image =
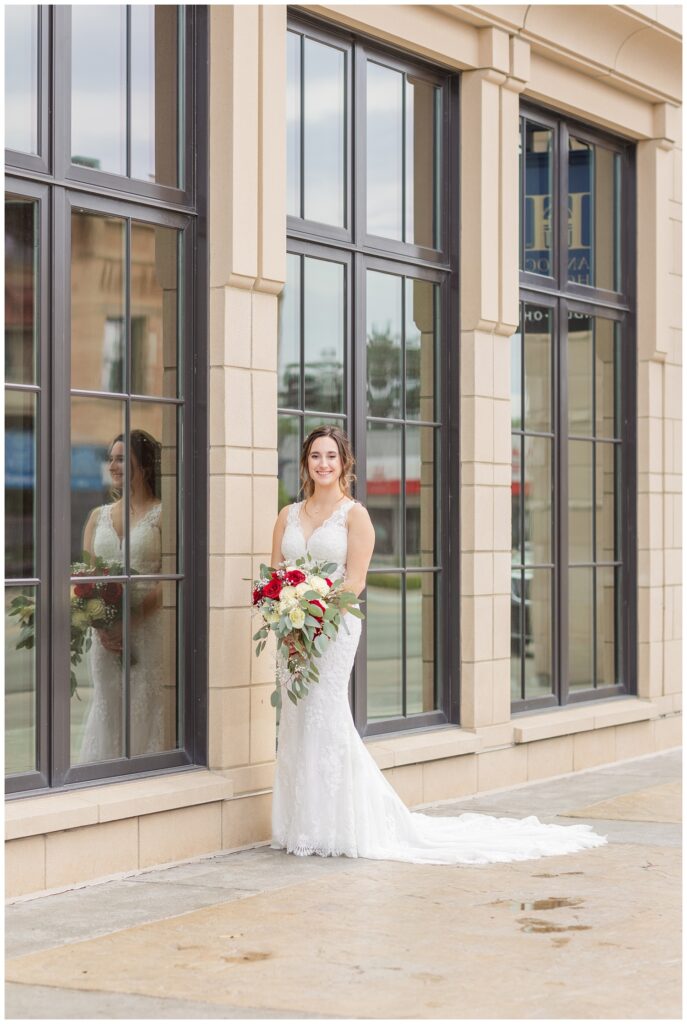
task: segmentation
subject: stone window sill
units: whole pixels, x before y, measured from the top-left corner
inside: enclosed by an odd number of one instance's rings
[[[199,770],[135,780],[9,801],[5,806],[6,816],[5,839],[10,840],[117,820],[229,799],[233,796],[234,786],[231,780],[204,770]]]
[[[651,702],[630,696],[565,707],[554,711],[549,710],[517,715],[509,722],[468,730],[456,725],[446,726],[408,734],[397,734],[366,740],[366,746],[380,768],[384,769],[484,751],[506,745],[519,744],[652,719],[659,717],[659,708]]]
[[[659,716],[659,708],[651,702],[633,696],[612,698],[607,701],[594,701],[584,704],[569,706],[558,710],[519,715],[512,719],[513,740],[517,744],[599,729],[653,719]]]

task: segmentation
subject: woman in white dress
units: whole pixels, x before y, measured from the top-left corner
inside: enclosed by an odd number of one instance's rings
[[[272,847],[297,855],[344,856],[440,864],[505,862],[573,852],[605,844],[607,840],[586,824],[566,826],[543,824],[534,816],[516,819],[471,813],[445,818],[410,812],[383,775],[356,730],[348,700],[348,686],[361,631],[360,619],[346,614],[345,623],[318,662],[320,679],[295,706],[289,699],[282,702],[272,809]],[[323,425],[310,432],[301,451],[300,470],[305,500],[285,507],[278,516],[273,535],[272,566],[306,556],[337,563],[336,579],[343,577],[345,589],[361,594],[374,547],[374,530],[367,510],[349,496],[354,462],[348,438],[337,428]],[[283,659],[277,670],[286,671]]]
[[[165,747],[162,687],[163,663],[162,636],[162,585],[151,581],[134,582],[131,586],[129,705],[130,709],[130,756],[162,751]],[[87,657],[93,693],[84,728],[78,761],[82,763],[101,761],[125,756],[123,723],[124,651],[121,622],[111,628],[92,630],[92,645]],[[161,570],[160,444],[146,431],[135,429],[130,434],[130,503],[129,512],[130,568],[134,574],[158,574]],[[125,438],[120,435],[110,445],[108,467],[116,500],[93,509],[84,528],[83,548],[88,554],[123,564],[125,560],[123,488],[124,484]]]

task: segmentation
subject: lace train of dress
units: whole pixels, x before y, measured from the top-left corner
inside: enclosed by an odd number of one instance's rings
[[[435,864],[478,864],[524,860],[569,853],[604,845],[608,840],[586,824],[566,826],[542,823],[534,816],[516,819],[467,812],[455,817],[435,817],[410,811],[381,772],[355,728],[348,699],[348,684],[361,632],[361,621],[349,615],[337,636],[319,660],[320,680],[296,706],[287,698],[282,705],[273,796],[271,846],[297,855],[344,856]],[[300,522],[300,503],[290,507],[281,553],[289,562],[306,555],[318,560],[326,559],[337,562],[337,576],[344,575],[347,544],[346,516],[353,502],[348,500],[306,541]]]
[[[134,618],[131,625],[129,642],[132,654],[129,682],[130,702],[129,740],[131,756],[166,750],[164,731],[163,682],[163,613],[158,609],[139,621]],[[78,758],[79,763],[102,761],[124,756],[123,701],[123,672],[121,655],[104,647],[96,630],[91,630],[92,646],[87,656],[89,672],[93,688],[92,700],[86,717]],[[131,528],[131,567],[137,573],[159,573],[161,566],[160,516],[162,505],[156,504]],[[93,542],[95,555],[117,562],[123,560],[123,545],[113,526],[111,505],[104,505],[99,508]],[[141,581],[133,585],[132,609],[155,583]]]

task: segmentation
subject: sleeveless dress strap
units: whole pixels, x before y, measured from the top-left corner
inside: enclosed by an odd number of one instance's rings
[[[296,525],[300,510],[302,502],[295,502],[289,505],[287,517],[287,525]]]

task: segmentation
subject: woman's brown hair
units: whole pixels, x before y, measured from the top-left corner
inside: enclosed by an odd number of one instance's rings
[[[323,437],[330,438],[336,443],[341,461],[342,471],[339,480],[339,487],[346,497],[351,497],[351,487],[355,479],[354,471],[355,460],[350,442],[346,434],[337,427],[330,425],[322,425],[315,428],[308,434],[303,443],[300,459],[300,471],[301,489],[306,500],[314,494],[314,484],[308,470],[308,459],[312,445],[319,438]]]

